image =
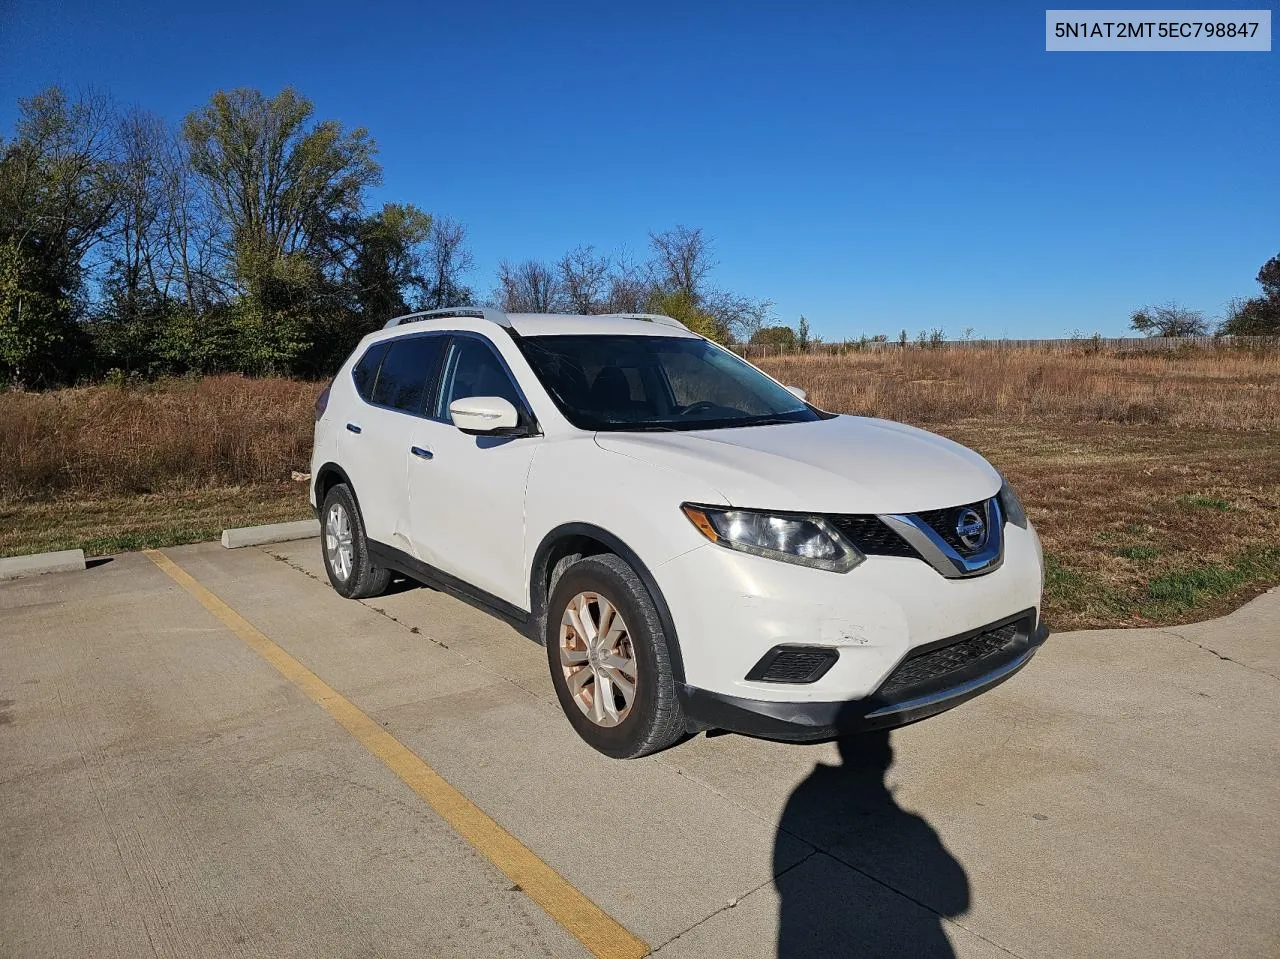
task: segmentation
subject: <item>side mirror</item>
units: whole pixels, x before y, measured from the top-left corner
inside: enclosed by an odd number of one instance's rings
[[[807,401],[807,392],[801,388],[793,386],[787,386],[786,389],[802,401]]]
[[[519,415],[513,404],[504,398],[492,396],[458,398],[450,404],[449,409],[454,425],[465,433],[474,434],[488,434],[515,429],[519,422]]]

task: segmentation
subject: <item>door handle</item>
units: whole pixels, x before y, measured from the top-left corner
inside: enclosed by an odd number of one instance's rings
[[[415,456],[427,460],[432,459],[434,454],[428,449],[416,446],[410,446],[410,452]]]
[[[350,432],[354,434],[359,434],[362,432],[362,428],[358,425],[353,423],[348,422],[346,425],[346,429]]]

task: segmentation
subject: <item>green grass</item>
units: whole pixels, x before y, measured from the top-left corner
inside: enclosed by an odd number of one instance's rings
[[[1135,545],[1120,548],[1116,550],[1115,555],[1122,558],[1137,560],[1146,560],[1156,558],[1160,553],[1159,549],[1149,546]]]
[[[1045,561],[1044,600],[1046,608],[1050,610],[1071,610],[1075,612],[1088,611],[1103,618],[1112,620],[1127,613],[1125,600],[1117,591],[1089,573],[1071,567],[1067,559],[1047,551],[1044,556]],[[1050,626],[1054,629],[1055,623],[1050,621]],[[1050,612],[1049,619],[1054,620]]]
[[[121,552],[170,547],[220,539],[222,531],[221,526],[192,527],[182,526],[168,526],[144,531],[129,531],[114,535],[91,538],[78,544],[88,557],[103,556]]]
[[[290,483],[264,486],[226,487],[139,496],[124,496],[95,499],[57,499],[48,501],[0,503],[0,556],[55,550],[81,548],[91,557],[149,548],[160,548],[218,539],[223,528],[304,519],[311,515],[305,484]]]
[[[1233,507],[1229,502],[1220,498],[1199,494],[1192,494],[1177,498],[1177,502],[1182,505],[1194,508],[1210,509],[1223,512],[1232,511]]]
[[[1151,580],[1147,587],[1149,615],[1167,615],[1169,611],[1184,611],[1197,608],[1216,598],[1233,592],[1244,586],[1261,581],[1273,581],[1280,576],[1280,548],[1267,548],[1238,554],[1230,563],[1207,564],[1166,573]]]

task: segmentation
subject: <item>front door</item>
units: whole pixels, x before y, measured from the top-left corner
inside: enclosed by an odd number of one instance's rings
[[[451,401],[470,396],[497,396],[509,400],[531,421],[528,405],[502,359],[489,341],[477,335],[456,335],[452,341],[443,369],[434,410],[416,422],[414,449],[409,471],[409,512],[414,551],[422,561],[521,608],[527,608],[524,546],[524,496],[528,474],[541,437],[470,436],[454,426],[447,410]]]

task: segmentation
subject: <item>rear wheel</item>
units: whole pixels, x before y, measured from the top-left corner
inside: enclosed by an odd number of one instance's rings
[[[363,521],[350,488],[343,483],[331,488],[325,497],[321,512],[321,527],[322,550],[326,572],[333,588],[344,597],[358,599],[376,596],[385,592],[390,580],[390,571],[371,564]]]
[[[564,571],[555,584],[547,611],[545,641],[552,681],[564,713],[581,737],[593,748],[615,758],[634,758],[664,749],[678,740],[685,732],[685,722],[676,693],[665,634],[648,590],[628,564],[615,555],[599,555],[580,560]]]

